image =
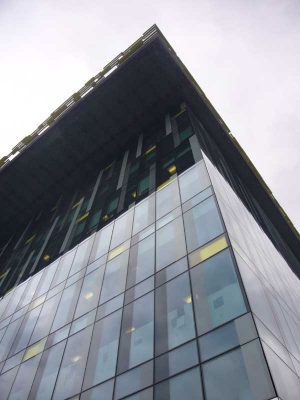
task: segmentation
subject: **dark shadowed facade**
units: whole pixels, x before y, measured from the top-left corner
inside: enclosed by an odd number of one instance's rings
[[[157,27],[153,26],[145,34],[75,93],[30,135],[24,138],[9,155],[0,160],[0,201],[2,212],[0,219],[0,353],[0,399],[19,400],[76,400],[183,400],[298,400],[300,396],[300,274],[299,235],[248,158]]]

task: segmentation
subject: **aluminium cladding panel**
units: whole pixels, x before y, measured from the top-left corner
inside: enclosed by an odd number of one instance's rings
[[[80,399],[104,398],[108,400],[122,399],[191,400],[273,399],[276,395],[257,332],[236,267],[235,261],[205,166],[202,160],[151,195],[41,271],[14,289],[0,301],[0,361],[1,365],[0,386],[1,399],[59,400],[81,395]]]
[[[300,281],[246,208],[223,177],[208,158],[203,156],[210,176],[233,249],[251,309],[255,317],[256,324],[276,387],[280,398],[290,400],[298,399],[300,391],[300,313],[299,309],[300,295]]]

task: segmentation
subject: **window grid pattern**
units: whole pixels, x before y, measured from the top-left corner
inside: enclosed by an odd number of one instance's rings
[[[189,398],[212,400],[216,398],[210,383],[214,369],[214,359],[221,383],[224,378],[218,367],[230,357],[238,360],[246,382],[248,366],[260,360],[257,367],[261,368],[262,382],[258,391],[249,383],[233,389],[256,400],[272,399],[275,394],[254,325],[252,327],[252,335],[246,335],[242,318],[248,318],[248,325],[253,323],[236,268],[233,255],[206,171],[205,163],[201,161],[85,241],[5,296],[0,303],[2,314],[0,321],[0,360],[1,364],[0,389],[5,387],[4,399],[65,399],[70,398],[92,399],[97,396],[109,399],[179,399],[181,385],[190,388]],[[201,345],[216,341],[221,328],[230,336],[227,345],[211,356],[202,356]],[[256,355],[256,361],[250,359],[248,346]]]

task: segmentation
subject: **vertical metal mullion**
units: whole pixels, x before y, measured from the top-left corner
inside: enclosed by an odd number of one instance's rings
[[[87,212],[91,210],[93,203],[95,199],[96,194],[103,174],[103,168],[99,173],[94,186],[92,194],[90,199],[86,210]]]
[[[140,134],[138,140],[137,148],[136,153],[136,157],[137,159],[140,155],[141,157],[142,152],[143,136],[143,134]]]
[[[116,190],[120,189],[122,187],[125,174],[127,163],[128,158],[129,154],[129,150],[126,150],[123,157],[120,173],[118,181]]]

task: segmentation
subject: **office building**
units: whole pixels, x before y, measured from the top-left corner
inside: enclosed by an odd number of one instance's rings
[[[0,398],[12,400],[115,399],[154,400],[295,400],[300,398],[300,268],[299,235],[246,155],[157,27],[153,26],[57,109],[30,135],[24,138],[0,164],[1,217],[0,278]]]

